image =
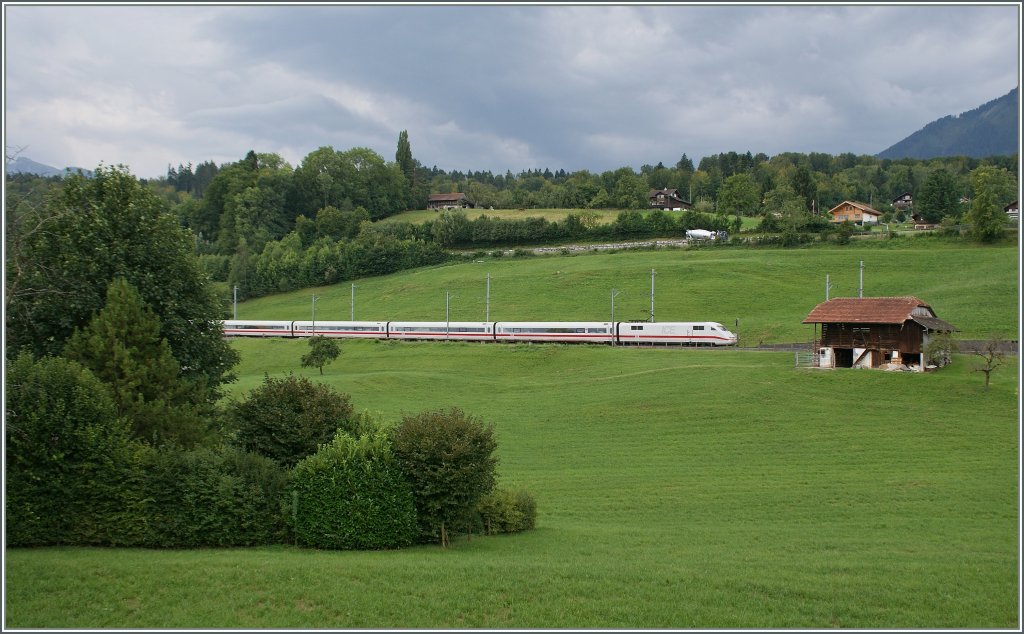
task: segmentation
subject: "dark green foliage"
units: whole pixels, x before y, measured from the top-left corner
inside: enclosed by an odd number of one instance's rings
[[[139,473],[133,485],[145,494],[146,530],[139,546],[173,548],[218,547],[264,545],[284,542],[288,534],[285,518],[287,510],[287,475],[272,460],[231,447],[217,449],[202,448],[189,451],[168,448],[144,450],[139,461]]]
[[[221,301],[214,296],[193,254],[194,241],[154,194],[139,183],[125,168],[98,168],[90,179],[78,175],[67,177],[58,193],[47,201],[47,229],[23,236],[19,253],[19,286],[8,299],[8,350],[31,349],[37,356],[60,353],[74,330],[85,326],[93,314],[103,307],[108,286],[116,277],[123,277],[134,286],[161,321],[161,337],[166,338],[186,380],[204,389],[210,402],[217,399],[219,386],[228,380],[238,356],[223,339],[218,320],[222,315]]]
[[[236,433],[234,442],[237,446],[272,459],[284,467],[290,468],[303,458],[317,452],[318,446],[331,440],[337,431],[358,431],[359,418],[353,415],[353,409],[348,395],[336,392],[330,386],[312,383],[308,378],[290,375],[279,380],[265,375],[263,384],[250,392],[246,400],[229,403],[226,413],[227,426]]]
[[[122,543],[118,533],[133,505],[122,484],[129,479],[132,452],[128,424],[118,416],[107,387],[79,364],[60,358],[48,357],[35,361],[26,353],[7,365],[5,423],[6,459],[6,537],[8,545],[105,545]]]
[[[956,179],[951,173],[941,168],[931,172],[921,189],[920,193],[915,199],[915,210],[929,223],[937,223],[947,216],[958,218],[961,211],[960,199],[962,195],[961,188]]]
[[[145,305],[135,288],[121,277],[112,281],[107,293],[107,304],[91,320],[85,330],[76,330],[65,346],[65,356],[90,369],[98,378],[109,386],[119,416],[129,421],[134,437],[156,444],[173,443],[189,447],[206,440],[210,433],[208,421],[211,412],[201,413],[204,395],[196,386],[182,380],[179,366],[172,354],[168,341],[160,336],[160,321],[149,307]]]
[[[522,489],[514,491],[502,488],[495,488],[492,492],[482,498],[478,503],[477,508],[484,532],[488,535],[502,533],[513,533],[534,529],[536,520],[536,502],[528,492]]]
[[[975,195],[966,218],[971,225],[970,231],[972,238],[980,242],[994,242],[1004,236],[1007,223],[1007,217],[1003,210],[1003,202],[1016,194],[1012,190],[1012,177],[1006,170],[988,166],[981,166],[971,173],[971,184]]]
[[[480,419],[466,414],[458,407],[445,410],[427,411],[414,416],[405,416],[392,433],[394,450],[412,487],[421,533],[425,537],[439,540],[442,545],[447,547],[449,532],[468,526],[478,501],[494,488],[497,458],[493,455],[497,445],[493,435],[493,427],[484,425]]]
[[[384,431],[356,438],[340,432],[332,442],[322,445],[316,453],[300,461],[292,472],[292,486],[295,493],[294,527],[297,543],[318,548],[339,549],[376,549],[395,548],[410,545],[417,536],[416,514],[411,488],[405,479]]]

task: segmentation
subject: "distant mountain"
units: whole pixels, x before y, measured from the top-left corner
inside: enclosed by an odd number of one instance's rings
[[[80,171],[87,176],[92,176],[91,170],[75,167],[69,167],[62,169],[39,163],[28,158],[19,156],[11,163],[6,166],[6,173],[10,174],[25,173],[46,177],[57,176],[62,176],[68,172],[74,173]]]
[[[950,156],[965,156],[977,158],[1015,154],[1018,149],[1018,126],[1020,109],[1017,88],[1015,88],[1006,95],[958,116],[949,115],[933,122],[875,156],[879,158],[897,159],[902,158],[926,159]]]

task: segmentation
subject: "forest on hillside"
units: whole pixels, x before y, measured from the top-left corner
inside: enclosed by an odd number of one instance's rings
[[[905,214],[890,204],[905,192],[914,195],[914,211],[929,222],[958,221],[970,210],[979,171],[985,172],[993,205],[1003,206],[1016,198],[1018,156],[890,160],[855,154],[789,153],[774,155],[729,152],[702,158],[697,165],[684,153],[673,166],[644,164],[638,172],[629,166],[602,172],[530,169],[514,174],[427,168],[414,158],[407,131],[400,133],[393,162],[366,148],[317,148],[294,167],[277,154],[251,151],[235,163],[168,166],[166,177],[139,180],[193,236],[203,266],[212,279],[240,286],[245,297],[373,275],[444,261],[448,247],[473,248],[559,242],[566,240],[675,235],[687,228],[739,231],[742,216],[762,218],[759,230],[795,234],[829,230],[825,211],[845,200],[864,202],[883,213],[883,221],[903,220]],[[61,179],[18,174],[7,176],[9,229],[18,222],[19,207],[41,206],[49,190],[61,187]],[[477,207],[464,213],[439,213],[436,219],[420,224],[375,222],[411,209],[424,209],[430,193],[464,192]],[[647,213],[651,189],[676,189],[694,208],[685,214]],[[562,223],[540,219],[502,220],[485,217],[489,209],[574,209]],[[590,210],[622,210],[611,226],[598,227]]]

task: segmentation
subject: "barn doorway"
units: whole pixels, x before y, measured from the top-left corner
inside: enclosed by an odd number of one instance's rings
[[[835,368],[852,368],[854,359],[853,349],[838,348],[834,348],[835,362]]]

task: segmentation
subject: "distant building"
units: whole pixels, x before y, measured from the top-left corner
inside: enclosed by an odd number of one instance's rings
[[[427,209],[473,208],[476,206],[464,193],[446,193],[444,194],[431,194],[428,198]]]
[[[1019,216],[1018,201],[1014,201],[1006,206],[1004,210],[1008,217],[1013,220],[1018,220]]]
[[[844,201],[827,212],[831,215],[831,222],[836,223],[842,223],[848,221],[858,225],[873,224],[877,224],[882,213],[865,204],[851,201]]]
[[[659,209],[677,211],[692,208],[692,204],[682,198],[677,189],[653,189],[649,191],[649,197],[650,207]]]
[[[889,363],[901,365],[917,371],[925,371],[923,352],[933,334],[953,332],[955,327],[937,317],[931,307],[916,297],[835,298],[817,305],[801,323],[815,325],[814,347],[816,366],[830,368],[878,368]]]
[[[893,200],[891,204],[895,208],[899,210],[905,210],[910,209],[913,205],[913,198],[911,193],[905,192]]]

